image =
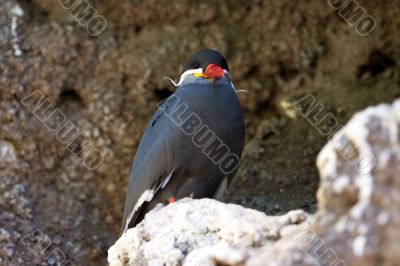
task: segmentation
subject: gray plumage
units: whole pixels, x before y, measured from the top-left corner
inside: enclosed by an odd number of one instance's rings
[[[214,197],[220,184],[224,182],[230,184],[237,169],[230,173],[224,174],[218,165],[205,155],[203,149],[194,145],[191,135],[186,134],[173,120],[170,115],[172,111],[167,108],[175,108],[167,99],[160,107],[152,117],[140,141],[132,166],[130,175],[122,225],[122,232],[129,228],[134,226],[143,219],[144,215],[160,202],[167,203],[170,195],[177,199],[190,196],[194,198]],[[244,141],[244,124],[242,111],[235,91],[228,75],[218,80],[208,80],[192,76],[188,76],[173,95],[169,99],[177,98],[186,104],[190,112],[199,116],[203,125],[207,125],[229,148],[231,152],[240,158]],[[146,191],[151,191],[146,195],[142,194]]]

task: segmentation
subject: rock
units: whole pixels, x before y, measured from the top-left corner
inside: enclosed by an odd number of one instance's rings
[[[4,162],[5,161],[12,161],[16,160],[15,148],[13,144],[8,141],[0,140],[0,160]]]
[[[283,216],[270,217],[260,212],[237,205],[223,203],[210,199],[193,200],[186,198],[162,208],[156,208],[146,215],[145,219],[136,227],[128,230],[109,250],[108,259],[110,265],[229,265],[243,265],[246,261],[253,260],[261,253],[260,248],[264,246],[269,246],[281,238],[281,232],[286,228],[294,224],[301,224],[307,217],[306,213],[300,210],[290,212]],[[264,265],[260,262],[252,265]],[[273,258],[277,261],[283,258]]]
[[[263,140],[267,138],[271,135],[274,134],[278,134],[281,129],[286,123],[287,122],[283,119],[271,118],[273,119],[266,119],[262,121],[258,127],[256,132],[255,137],[260,140]]]
[[[341,129],[319,154],[317,162],[321,180],[318,192],[319,210],[314,228],[326,242],[330,246],[350,265],[397,265],[400,260],[400,207],[400,176],[400,100],[396,100],[393,105],[383,104],[369,108],[355,115],[345,127]]]

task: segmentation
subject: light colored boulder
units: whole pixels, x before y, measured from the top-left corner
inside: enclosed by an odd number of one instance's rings
[[[225,265],[242,265],[260,252],[262,246],[268,245],[279,240],[282,229],[294,224],[302,223],[307,216],[303,211],[299,210],[290,212],[283,216],[270,217],[260,212],[237,205],[223,203],[210,199],[193,200],[186,198],[169,205],[163,208],[157,207],[146,215],[145,219],[136,227],[128,230],[109,250],[108,260],[111,265],[214,265],[221,262]],[[252,265],[263,265],[258,262]]]
[[[319,210],[314,228],[319,235],[350,265],[397,265],[400,261],[400,147],[400,99],[392,105],[386,104],[368,108],[356,114],[345,127],[341,129],[319,154],[317,162],[321,180],[318,194]]]

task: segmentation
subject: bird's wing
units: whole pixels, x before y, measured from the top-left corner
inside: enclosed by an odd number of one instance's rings
[[[171,177],[173,170],[173,149],[174,139],[179,137],[179,133],[171,121],[162,110],[158,109],[150,121],[141,139],[133,162],[128,185],[128,189],[125,203],[123,220],[122,225],[122,232],[126,231],[131,220],[137,218],[137,212],[142,204],[146,201],[149,202],[160,188],[164,187]]]

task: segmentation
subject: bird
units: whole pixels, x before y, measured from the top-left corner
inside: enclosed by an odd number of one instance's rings
[[[193,54],[185,64],[179,82],[171,81],[178,89],[159,105],[144,131],[135,154],[130,173],[121,229],[122,234],[142,221],[147,213],[160,203],[167,205],[186,197],[190,197],[194,199],[207,198],[221,199],[223,194],[231,183],[238,169],[243,148],[245,134],[244,115],[237,96],[237,92],[231,80],[227,60],[218,52],[211,49],[203,49]]]

